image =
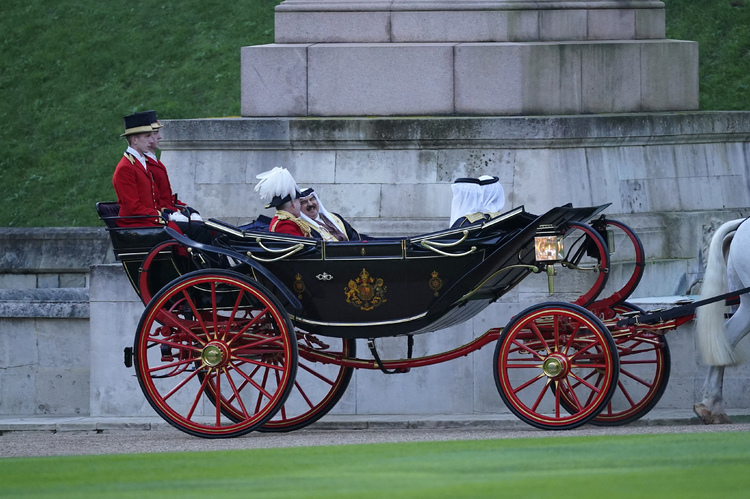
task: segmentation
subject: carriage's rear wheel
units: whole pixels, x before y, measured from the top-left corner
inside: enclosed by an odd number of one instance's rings
[[[537,428],[558,430],[576,428],[594,419],[610,400],[616,388],[619,365],[615,343],[608,330],[599,319],[583,308],[570,303],[548,303],[530,307],[513,319],[500,335],[494,357],[494,370],[496,385],[505,405],[520,419]],[[601,377],[601,383],[595,385],[587,380],[594,374]]]
[[[200,270],[185,275],[175,280],[154,296],[142,315],[135,338],[136,372],[141,387],[148,401],[157,413],[176,428],[196,436],[211,438],[234,437],[258,429],[269,420],[284,403],[292,388],[297,368],[297,343],[292,323],[277,299],[264,287],[244,276],[230,271]],[[234,418],[226,418],[224,400],[232,400],[232,408],[237,410]]]

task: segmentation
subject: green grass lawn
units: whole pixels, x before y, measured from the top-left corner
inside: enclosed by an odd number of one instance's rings
[[[89,0],[2,0],[0,7],[0,187],[0,226],[101,226],[93,208],[96,201],[115,199],[110,176],[124,148],[122,115],[154,108],[162,119],[173,119],[235,116],[240,113],[240,47],[273,42],[273,8],[282,0],[203,0],[116,2]],[[700,42],[700,107],[705,110],[750,110],[750,0],[666,0],[667,37]]]
[[[381,444],[188,453],[0,459],[0,497],[156,497],[353,498],[476,498],[480,497],[539,498],[700,498],[705,497],[746,498],[750,484],[750,433],[673,434],[603,437],[549,437],[522,439],[394,444]]]

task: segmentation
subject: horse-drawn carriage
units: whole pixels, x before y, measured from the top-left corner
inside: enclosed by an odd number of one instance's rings
[[[625,301],[639,283],[644,267],[644,251],[635,233],[624,224],[599,216],[605,206],[575,208],[566,204],[537,217],[520,207],[490,220],[413,237],[375,238],[365,241],[333,242],[283,235],[252,227],[240,228],[212,219],[204,223],[215,234],[212,244],[200,244],[171,229],[158,227],[122,228],[116,226],[117,205],[101,202],[97,207],[108,228],[116,255],[145,305],[132,346],[125,349],[125,364],[134,367],[142,390],[154,410],[176,428],[199,437],[233,437],[252,431],[289,431],[306,426],[328,413],[342,397],[355,369],[375,369],[391,374],[455,359],[494,342],[493,372],[497,388],[507,407],[522,420],[541,429],[571,429],[590,422],[602,425],[626,424],[643,416],[659,401],[669,378],[670,356],[663,333],[692,318],[692,310],[671,319],[648,315]],[[441,331],[472,318],[532,274],[546,275],[551,289],[556,268],[565,268],[583,277],[575,281],[583,293],[566,294],[571,300],[541,303],[519,312],[505,327],[493,327],[470,342],[450,351],[419,357],[413,355],[413,335]],[[407,347],[406,359],[382,359],[374,340],[385,337],[404,337]],[[620,251],[628,254],[617,286],[608,281],[615,238]],[[357,339],[365,339],[370,356],[357,357]]]

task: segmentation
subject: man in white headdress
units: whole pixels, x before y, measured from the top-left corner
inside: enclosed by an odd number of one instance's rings
[[[275,232],[298,236],[310,237],[310,229],[307,223],[299,218],[300,212],[299,190],[293,177],[286,168],[276,167],[271,170],[257,175],[256,178],[260,179],[255,188],[262,200],[269,200],[266,208],[276,207],[276,215],[271,219],[269,230]]]
[[[498,216],[505,203],[504,192],[503,188],[496,176],[483,175],[478,178],[459,178],[451,186],[453,193],[451,216],[451,228],[466,226],[482,220],[487,220]]]
[[[500,213],[505,204],[504,190],[497,176],[482,175],[479,178],[482,195],[482,212],[488,215],[490,219],[497,217]]]
[[[451,186],[453,196],[451,210],[450,226],[454,228],[468,225],[485,218],[483,211],[483,194],[479,179],[473,178],[458,178]]]
[[[361,240],[360,234],[342,217],[338,214],[330,212],[324,207],[317,194],[312,188],[307,188],[302,191],[300,196],[301,206],[301,213],[300,217],[310,225],[312,233],[312,237],[319,237],[325,240],[334,241]]]

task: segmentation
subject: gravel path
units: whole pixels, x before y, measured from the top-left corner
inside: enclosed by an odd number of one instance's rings
[[[0,434],[0,457],[19,457],[169,452],[246,449],[404,442],[553,437],[560,438],[573,438],[578,436],[745,431],[750,431],[750,422],[730,425],[713,425],[709,426],[692,424],[666,425],[635,425],[607,428],[587,426],[571,431],[551,432],[527,428],[519,429],[505,427],[496,429],[459,428],[417,429],[374,429],[358,430],[344,429],[332,430],[306,429],[288,433],[252,433],[242,437],[230,439],[204,439],[193,437],[171,428],[148,430],[125,429],[90,431],[10,431]]]

